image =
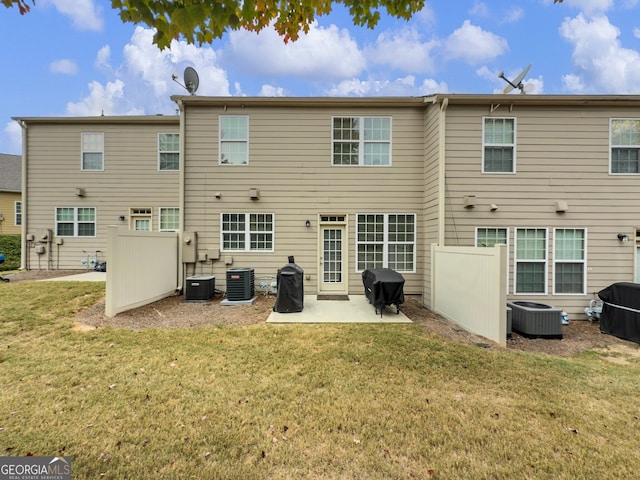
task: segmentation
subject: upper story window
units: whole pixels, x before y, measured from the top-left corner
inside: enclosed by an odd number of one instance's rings
[[[615,174],[636,174],[640,173],[639,159],[640,143],[640,119],[611,119],[610,124],[610,142],[611,146],[610,173]]]
[[[416,242],[416,214],[357,214],[356,247],[356,267],[358,271],[375,268],[390,268],[402,272],[415,272]]]
[[[249,162],[248,151],[249,130],[248,128],[249,120],[248,116],[239,116],[225,115],[219,117],[219,150],[220,154],[219,163],[233,165],[247,165]]]
[[[96,209],[93,207],[58,207],[56,210],[56,236],[63,237],[92,237],[96,236]]]
[[[273,251],[274,247],[274,215],[270,213],[223,213],[221,223],[222,251]]]
[[[104,132],[82,132],[82,160],[81,170],[100,171],[104,170]]]
[[[515,118],[507,118],[485,117],[483,125],[483,153],[482,173],[515,173],[515,132],[516,122]]]
[[[516,228],[516,235],[515,258],[515,294],[546,294],[547,288],[547,229],[543,228]]]
[[[391,117],[333,117],[332,140],[333,149],[332,160],[332,165],[342,165],[387,166],[391,164]]]
[[[179,214],[180,210],[176,207],[161,207],[159,210],[159,219],[160,231],[179,231]]]
[[[22,203],[21,201],[17,201],[15,202],[14,211],[15,225],[17,226],[21,226],[22,224]]]
[[[160,171],[172,171],[179,170],[180,166],[179,157],[179,134],[175,133],[158,133],[158,145],[159,165],[158,167]]]

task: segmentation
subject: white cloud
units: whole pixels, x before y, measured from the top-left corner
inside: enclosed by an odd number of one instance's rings
[[[469,10],[469,14],[477,17],[486,18],[490,16],[489,9],[487,5],[483,2],[475,1],[473,7]]]
[[[365,48],[365,54],[369,63],[383,65],[406,72],[419,73],[433,72],[435,69],[434,60],[430,52],[440,44],[435,40],[423,42],[419,33],[413,29],[406,29],[399,32],[391,33],[383,33],[378,36],[374,45]]]
[[[439,83],[434,80],[427,79],[420,85],[416,86],[414,76],[410,75],[394,80],[366,80],[354,79],[342,81],[326,92],[329,96],[355,96],[359,97],[372,96],[417,96],[426,95],[434,93],[446,93],[447,89],[446,82]]]
[[[95,64],[111,77],[105,84],[96,81],[90,82],[88,95],[77,102],[70,102],[67,106],[67,113],[73,115],[100,115],[103,110],[105,115],[175,113],[175,105],[169,97],[188,93],[172,80],[172,74],[176,75],[179,83],[183,84],[183,71],[186,66],[194,66],[199,76],[199,84],[198,95],[229,95],[229,84],[225,71],[216,65],[217,59],[216,53],[210,48],[201,48],[181,42],[173,41],[169,49],[161,50],[152,43],[154,30],[136,27],[130,41],[123,49],[123,64],[112,68],[109,64],[110,58],[110,46],[102,47],[97,54]]]
[[[284,76],[320,80],[347,78],[358,74],[365,66],[364,57],[357,44],[346,29],[340,30],[334,25],[327,27],[320,27],[314,22],[307,35],[303,35],[295,42],[284,43],[283,39],[271,28],[265,29],[258,34],[244,30],[232,31],[229,35],[229,42],[223,50],[223,60],[229,63],[233,62],[240,68],[257,76],[267,77]]]
[[[274,97],[281,97],[285,96],[285,91],[282,87],[278,87],[267,84],[264,84],[261,88],[257,96]]]
[[[74,27],[80,30],[102,31],[104,26],[104,21],[102,16],[103,10],[102,6],[96,6],[95,0],[45,0],[44,4],[51,4],[61,13],[71,19]]]
[[[21,154],[22,150],[22,129],[16,121],[12,121],[7,123],[1,134],[3,138],[2,143],[4,146],[2,153],[11,154]]]
[[[501,55],[508,50],[508,45],[505,39],[472,24],[469,20],[465,20],[462,26],[454,31],[445,41],[445,53],[448,58],[461,60],[470,64],[476,64],[488,61]]]
[[[503,20],[504,23],[515,23],[521,20],[526,15],[523,9],[519,7],[511,7],[507,12]]]
[[[583,93],[612,93],[617,94],[640,93],[640,86],[637,80],[640,76],[640,55],[638,51],[622,47],[619,39],[620,31],[617,27],[611,24],[606,16],[601,15],[588,19],[580,13],[576,18],[565,20],[560,28],[561,35],[573,45],[572,61],[575,71],[563,77],[564,86],[568,91]]]
[[[51,62],[49,68],[52,73],[58,74],[71,75],[75,75],[78,71],[78,65],[73,61],[69,59],[62,59]]]

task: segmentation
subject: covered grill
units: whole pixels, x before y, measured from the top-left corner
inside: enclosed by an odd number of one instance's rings
[[[404,295],[403,291],[405,279],[401,274],[391,269],[385,268],[379,269],[370,269],[366,270],[362,273],[362,277],[365,293],[369,303],[374,305],[376,315],[379,311],[382,317],[384,306],[396,305],[396,313],[399,314],[399,305],[404,302]]]
[[[294,263],[294,256],[289,256],[289,263],[278,270],[277,277],[277,294],[274,306],[273,311],[280,313],[287,313],[302,312],[304,305],[304,279],[303,277],[304,273],[303,269]]]
[[[600,316],[600,328],[601,332],[613,335],[620,338],[632,341],[636,343],[640,343],[640,284],[625,282],[620,282],[613,284],[599,292],[598,295],[603,302],[602,312]]]

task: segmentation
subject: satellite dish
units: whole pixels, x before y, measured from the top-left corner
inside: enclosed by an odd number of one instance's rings
[[[533,90],[533,86],[529,84],[523,85],[522,81],[531,68],[532,64],[530,64],[512,81],[505,77],[504,72],[499,72],[498,77],[506,81],[509,85],[504,89],[503,93],[507,94],[514,89],[517,88],[523,93],[528,93]]]
[[[196,70],[192,67],[186,67],[183,75],[184,81],[184,85],[177,81],[177,75],[173,74],[172,77],[173,80],[184,88],[193,96],[197,90],[199,86],[199,77]]]

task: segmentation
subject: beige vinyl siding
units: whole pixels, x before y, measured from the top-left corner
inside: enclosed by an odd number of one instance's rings
[[[274,106],[267,108],[252,107],[248,101],[244,108],[230,108],[225,112],[222,108],[188,105],[185,110],[187,154],[185,164],[185,230],[198,232],[198,250],[220,248],[220,213],[273,213],[275,217],[274,252],[221,253],[222,257],[233,257],[232,267],[254,267],[257,275],[275,275],[291,254],[309,277],[305,282],[305,293],[316,293],[318,270],[318,222],[320,214],[342,214],[348,217],[347,243],[348,247],[347,265],[349,292],[363,293],[361,274],[355,270],[355,230],[357,213],[414,213],[418,215],[416,273],[405,274],[405,293],[422,293],[424,231],[422,227],[424,130],[423,111],[421,107],[403,108],[345,108],[303,107],[289,108]],[[392,116],[392,165],[383,167],[331,166],[332,116]],[[218,119],[220,114],[249,115],[249,164],[245,166],[218,165]],[[220,260],[210,266],[222,285],[228,267]],[[251,188],[260,188],[260,200],[251,200],[248,194]],[[307,219],[312,223],[310,228],[304,227]],[[214,197],[216,192],[221,192],[221,198]]]
[[[158,133],[179,132],[178,118],[157,121],[153,116],[149,122],[124,122],[110,123],[108,116],[103,123],[71,123],[65,120],[61,123],[32,121],[28,126],[28,180],[27,184],[28,220],[26,232],[38,236],[43,229],[55,229],[55,207],[96,207],[96,237],[65,237],[61,246],[53,246],[52,268],[84,268],[79,261],[86,256],[82,251],[106,250],[106,234],[108,224],[128,227],[130,208],[151,207],[154,221],[153,229],[157,231],[159,226],[156,222],[160,207],[179,204],[179,171],[158,171]],[[89,130],[104,133],[104,171],[81,171],[81,132]],[[29,254],[30,268],[47,268],[46,254],[38,261],[38,256],[31,250]],[[76,188],[84,188],[84,197],[76,196]],[[125,221],[118,220],[121,215],[125,215]]]
[[[424,213],[422,223],[422,228],[424,232],[424,241],[421,247],[425,259],[423,273],[423,303],[431,307],[431,244],[438,242],[439,204],[440,187],[439,182],[439,171],[440,149],[439,134],[440,116],[446,114],[440,112],[440,105],[435,105],[426,110],[424,132],[425,145],[424,149],[423,180],[424,188],[423,203]]]
[[[616,281],[634,281],[634,241],[623,244],[618,241],[617,233],[626,233],[633,241],[636,228],[640,228],[640,204],[637,200],[640,189],[640,179],[636,176],[609,175],[609,121],[611,117],[640,118],[640,109],[552,106],[504,105],[491,112],[488,104],[484,106],[449,105],[447,113],[447,188],[446,192],[447,232],[446,241],[448,245],[472,245],[475,226],[509,227],[510,240],[510,298],[525,298],[513,295],[514,228],[519,227],[548,228],[548,295],[529,297],[564,308],[578,319],[594,293]],[[587,228],[587,295],[553,295],[553,227]],[[482,142],[482,120],[484,116],[517,117],[516,174],[481,174]],[[470,210],[463,207],[463,197],[470,194],[476,194],[476,206]],[[556,213],[555,201],[567,201],[568,212]],[[492,202],[499,206],[495,212],[489,211]]]
[[[0,213],[3,217],[3,219],[0,223],[0,235],[16,235],[21,233],[21,226],[16,226],[15,215],[15,202],[21,201],[21,194],[18,192],[0,192]]]

